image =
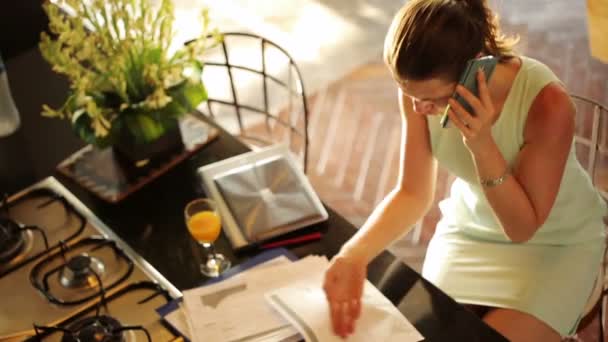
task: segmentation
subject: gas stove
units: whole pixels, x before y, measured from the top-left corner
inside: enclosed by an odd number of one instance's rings
[[[179,338],[162,323],[155,309],[175,298],[181,297],[181,293],[102,222],[72,194],[54,178],[50,177],[9,198],[5,196],[0,206],[0,303],[0,341],[30,341],[171,341]]]

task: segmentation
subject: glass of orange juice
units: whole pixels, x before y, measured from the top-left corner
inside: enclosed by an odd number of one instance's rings
[[[219,236],[221,231],[221,218],[217,209],[216,203],[211,199],[200,198],[192,201],[187,204],[184,211],[186,225],[192,237],[208,251],[206,262],[200,265],[201,272],[205,275],[211,277],[217,277],[224,271],[230,267],[230,261],[221,254],[216,252],[214,247],[214,243]]]

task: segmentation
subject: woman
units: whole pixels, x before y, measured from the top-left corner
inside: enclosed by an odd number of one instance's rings
[[[345,336],[353,332],[360,312],[360,300],[367,264],[390,243],[401,236],[425,214],[433,202],[437,161],[456,176],[449,198],[440,203],[442,218],[430,243],[423,268],[423,276],[460,302],[477,309],[484,321],[512,341],[559,341],[561,337],[574,333],[598,272],[604,247],[603,217],[606,213],[606,206],[577,162],[573,147],[575,108],[562,84],[546,66],[537,61],[511,52],[515,41],[501,35],[494,15],[483,0],[411,0],[395,16],[385,42],[384,59],[398,85],[403,125],[400,174],[396,187],[374,211],[367,221],[332,260],[325,276],[324,287],[329,303],[335,333]],[[489,81],[480,70],[477,75],[479,97],[456,85],[467,60],[484,55],[495,55],[501,59]],[[473,107],[471,114],[451,98],[455,91]],[[448,105],[451,128],[440,128],[440,115]]]

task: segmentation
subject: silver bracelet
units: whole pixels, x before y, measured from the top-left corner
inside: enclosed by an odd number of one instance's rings
[[[480,179],[480,184],[484,187],[493,187],[502,184],[509,175],[510,171],[509,167],[507,167],[501,176],[497,178],[491,179]]]

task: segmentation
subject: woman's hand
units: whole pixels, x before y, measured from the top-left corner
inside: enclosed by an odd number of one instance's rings
[[[330,313],[334,333],[344,338],[353,333],[355,327],[355,323],[361,312],[361,300],[364,282],[367,271],[367,263],[364,259],[352,256],[338,254],[332,259],[328,268],[325,273],[323,288],[329,303]]]
[[[466,100],[474,110],[474,115],[465,110],[464,107],[453,98],[449,100],[450,107],[448,111],[448,115],[452,121],[462,133],[464,143],[473,154],[477,152],[492,139],[491,132],[491,127],[495,120],[497,115],[490,97],[485,75],[481,68],[477,72],[477,79],[479,91],[479,99],[468,90],[460,85],[457,85],[456,92]]]

